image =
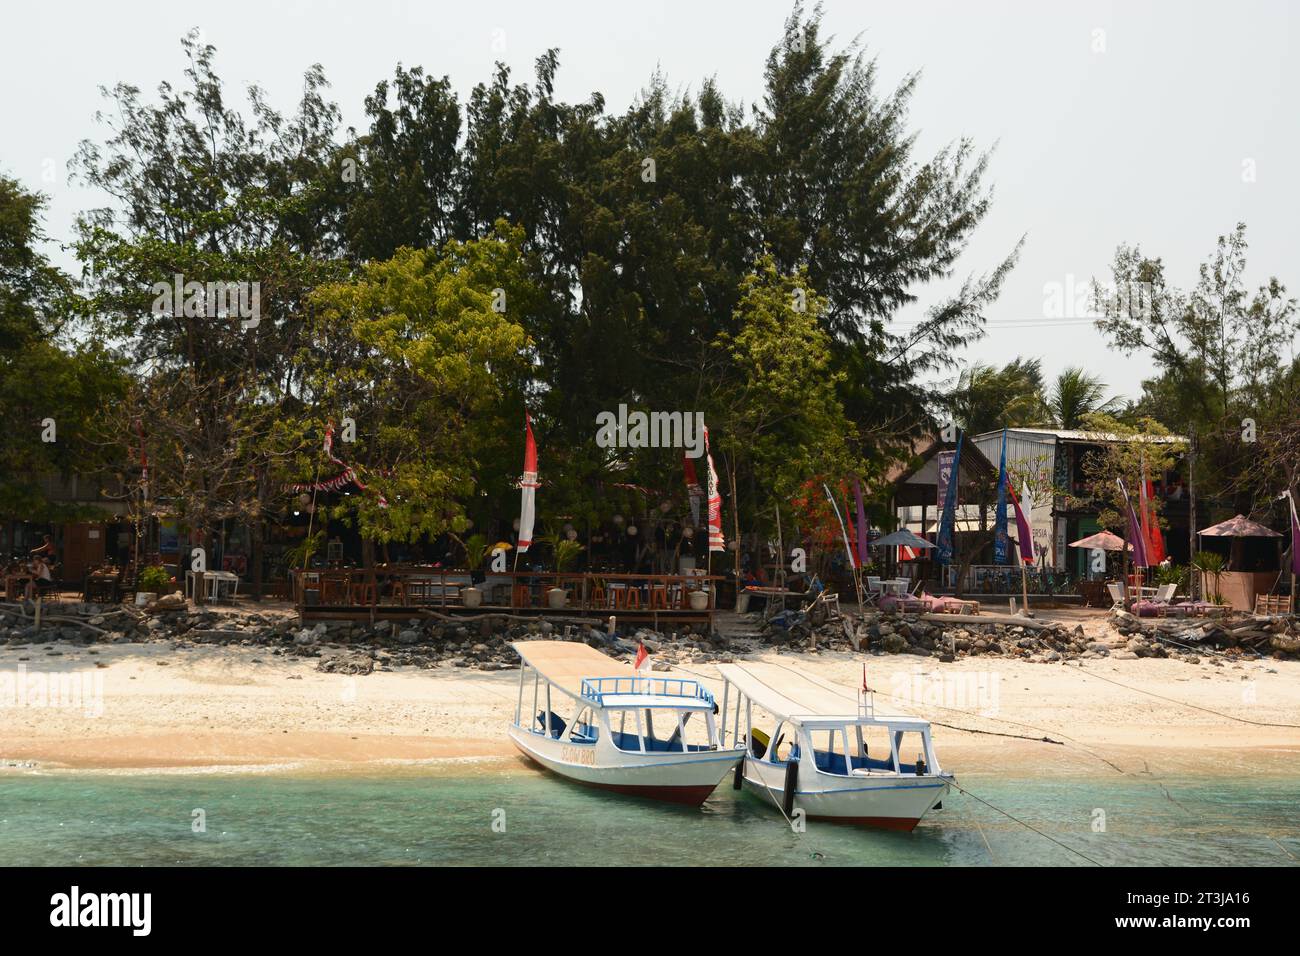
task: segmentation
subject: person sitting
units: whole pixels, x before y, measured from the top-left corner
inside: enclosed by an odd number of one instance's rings
[[[53,589],[54,585],[50,565],[41,557],[37,557],[31,562],[30,569],[33,576],[32,580],[28,582],[27,589],[29,599],[34,599],[38,593],[43,594]]]

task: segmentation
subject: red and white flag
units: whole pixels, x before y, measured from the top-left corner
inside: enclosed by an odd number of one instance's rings
[[[537,451],[529,414],[525,409],[526,431],[526,442],[523,475],[520,483],[521,491],[521,504],[517,548],[517,553],[527,552],[532,543],[532,537],[535,519],[536,490],[538,486],[538,472]]]
[[[707,490],[709,545],[709,551],[725,551],[725,543],[722,530],[721,507],[721,500],[717,476],[709,447],[709,434],[706,426],[703,430],[707,465]]]
[[[639,671],[644,663],[647,661],[649,656],[643,642],[638,642],[638,650],[635,661],[634,669]]]

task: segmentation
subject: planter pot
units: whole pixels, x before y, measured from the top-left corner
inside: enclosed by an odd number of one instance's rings
[[[747,591],[743,591],[737,595],[735,608],[736,612],[741,614],[748,613],[749,609],[750,595]]]
[[[690,609],[696,611],[702,611],[707,609],[709,605],[709,595],[707,591],[698,590],[690,592],[689,597]]]
[[[481,590],[475,587],[471,587],[462,589],[461,594],[463,599],[463,603],[466,608],[477,608],[481,605],[483,596]]]
[[[567,592],[562,588],[552,588],[547,591],[548,604],[551,609],[561,609],[565,608],[567,600]]]

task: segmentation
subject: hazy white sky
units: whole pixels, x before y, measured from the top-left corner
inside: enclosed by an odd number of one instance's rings
[[[1173,282],[1190,285],[1217,237],[1242,219],[1249,225],[1251,285],[1273,274],[1300,293],[1300,55],[1300,11],[1282,0],[1209,4],[1188,2],[857,2],[827,0],[824,27],[843,45],[860,35],[890,87],[908,71],[923,71],[911,118],[923,154],[962,134],[996,148],[990,172],[996,197],[955,278],[989,269],[1024,235],[1026,248],[991,316],[990,335],[966,354],[968,360],[1003,361],[1016,354],[1040,356],[1049,375],[1070,363],[1100,370],[1115,392],[1135,396],[1146,365],[1107,350],[1088,322],[1045,317],[1045,286],[1103,278],[1115,246],[1125,240],[1163,257]],[[92,117],[103,104],[96,87],[124,80],[151,92],[163,78],[178,83],[184,65],[178,38],[195,25],[218,50],[217,66],[231,93],[257,82],[284,111],[293,107],[306,66],[322,63],[347,124],[363,128],[362,98],[400,62],[449,76],[462,97],[503,59],[521,80],[531,79],[533,59],[548,47],[561,48],[557,94],[572,101],[601,90],[612,113],[624,109],[658,65],[676,87],[696,90],[702,77],[714,75],[728,99],[752,103],[761,98],[763,62],[792,6],[784,0],[733,2],[593,2],[423,3],[412,0],[281,0],[105,4],[48,1],[6,8],[8,34],[0,62],[0,169],[51,197],[46,229],[54,241],[67,241],[77,211],[101,203],[99,196],[67,186],[65,165],[82,138],[104,136]],[[71,256],[52,250],[60,264],[72,268]],[[921,290],[923,304],[940,292]]]

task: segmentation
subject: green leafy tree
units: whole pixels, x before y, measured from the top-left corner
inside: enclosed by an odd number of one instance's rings
[[[1094,413],[1115,414],[1119,409],[1120,402],[1117,398],[1105,399],[1106,384],[1100,377],[1089,373],[1081,367],[1071,366],[1062,370],[1053,382],[1046,400],[1046,409],[1054,425],[1066,429],[1079,429],[1087,416]]]

